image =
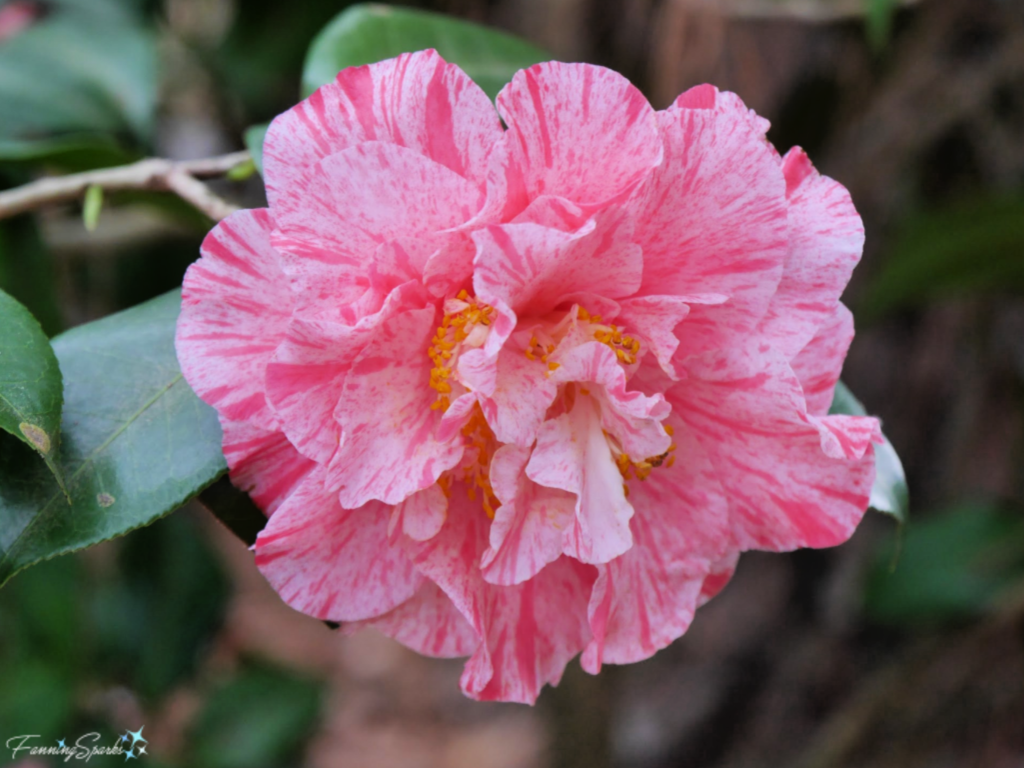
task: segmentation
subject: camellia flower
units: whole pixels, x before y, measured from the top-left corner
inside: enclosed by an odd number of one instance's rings
[[[597,66],[550,62],[519,71],[494,104],[461,70],[429,50],[350,70],[274,121],[263,146],[269,209],[238,212],[212,230],[185,281],[176,348],[186,377],[198,394],[220,412],[231,478],[271,516],[255,545],[255,563],[285,601],[302,612],[352,628],[373,627],[425,655],[469,656],[461,686],[473,698],[532,702],[577,653],[586,671],[647,658],[685,632],[697,607],[725,586],[741,551],[833,546],[849,538],[868,504],[878,426],[875,419],[826,415],[854,326],[839,298],[862,251],[863,226],[844,188],[817,173],[799,148],[781,158],[764,137],[768,125],[731,94],[700,85],[660,113],[622,76]]]

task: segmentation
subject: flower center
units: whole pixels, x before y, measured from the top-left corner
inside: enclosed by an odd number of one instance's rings
[[[632,458],[620,448],[617,440],[605,433],[615,459],[616,464],[624,480],[628,482],[631,473],[638,481],[645,481],[653,469],[663,466],[669,468],[673,466],[675,458],[674,453],[677,448],[674,440],[664,453],[638,461]],[[664,430],[670,437],[674,435],[673,427],[668,424],[662,424]],[[628,497],[628,485],[624,481],[624,488]]]
[[[491,306],[480,303],[463,288],[456,297],[445,302],[445,313],[429,348],[428,353],[435,366],[431,371],[430,386],[438,392],[437,400],[431,405],[431,409],[445,411],[450,407],[452,388],[451,378],[458,358],[458,353],[464,348],[478,348],[484,344],[495,312]]]

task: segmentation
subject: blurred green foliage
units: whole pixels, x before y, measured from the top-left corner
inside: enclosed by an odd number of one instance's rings
[[[883,268],[873,280],[865,297],[859,306],[859,317],[876,318],[895,310],[921,306],[932,301],[970,293],[1008,293],[1021,294],[1024,290],[1024,196],[971,199],[957,206],[922,212],[911,216],[901,223],[897,237],[887,251]]]
[[[977,618],[991,611],[1010,593],[1024,591],[1024,517],[1021,510],[993,504],[962,504],[915,522],[906,528],[897,565],[892,567],[897,541],[889,541],[879,551],[866,588],[865,607],[868,618],[883,624],[907,627],[925,627]]]
[[[136,3],[116,0],[51,0],[35,22],[0,45],[0,160],[39,160],[51,155],[79,152],[94,147],[109,151],[113,137],[121,137],[130,145],[145,145],[151,136],[157,95],[157,60],[155,36],[143,23]]]

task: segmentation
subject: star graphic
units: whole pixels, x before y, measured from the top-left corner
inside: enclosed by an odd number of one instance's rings
[[[140,756],[146,754],[148,754],[144,745],[141,746],[139,746],[138,750]]]
[[[129,759],[137,759],[137,757],[130,748],[125,754],[125,759],[126,763]]]
[[[60,739],[62,740],[58,740],[58,747],[61,748],[66,748],[65,739]]]
[[[122,741],[120,742],[124,742],[128,740],[128,735],[122,735],[120,740]]]
[[[148,744],[148,740],[143,737],[142,732],[144,725],[138,731],[134,732],[128,731],[128,733],[132,738],[132,748],[134,748],[135,744],[141,741]]]

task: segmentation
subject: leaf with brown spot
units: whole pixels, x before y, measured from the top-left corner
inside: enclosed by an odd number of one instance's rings
[[[23,441],[39,453],[62,489],[65,488],[63,475],[58,464],[63,383],[60,367],[49,341],[39,324],[29,310],[8,294],[0,290],[0,428]]]

